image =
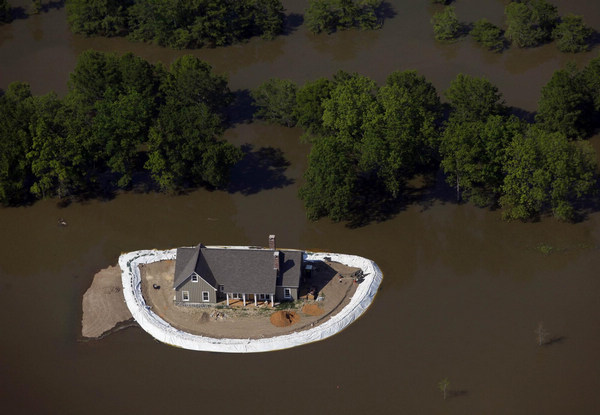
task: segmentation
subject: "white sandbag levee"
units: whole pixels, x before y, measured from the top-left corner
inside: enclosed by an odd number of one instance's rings
[[[234,339],[230,338],[220,339],[191,334],[175,328],[155,314],[145,302],[142,295],[139,265],[165,260],[174,260],[176,256],[176,249],[169,250],[143,250],[122,254],[119,259],[119,264],[122,270],[123,291],[126,303],[135,320],[144,330],[163,343],[191,350],[231,353],[245,353],[274,351],[293,347],[325,339],[341,331],[364,313],[373,301],[383,277],[382,273],[374,262],[359,256],[329,253],[304,253],[305,261],[323,260],[326,256],[331,260],[362,269],[364,277],[351,300],[341,311],[322,324],[309,329],[275,337],[255,339]],[[252,249],[254,248],[236,246],[224,247],[220,246],[218,248]],[[215,245],[207,248],[217,248]]]

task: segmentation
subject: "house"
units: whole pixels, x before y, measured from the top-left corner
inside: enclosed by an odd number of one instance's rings
[[[231,300],[242,300],[245,307],[248,301],[257,305],[258,301],[271,303],[297,300],[299,287],[303,268],[303,253],[299,251],[277,250],[275,244],[275,235],[269,235],[269,249],[208,248],[201,244],[192,248],[178,248],[177,252],[174,281],[175,296],[174,301],[176,305],[213,305],[224,299],[229,306]]]

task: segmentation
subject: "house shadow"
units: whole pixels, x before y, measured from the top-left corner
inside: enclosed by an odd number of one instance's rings
[[[357,273],[360,269],[352,269],[338,272],[332,265],[335,264],[325,260],[323,261],[311,261],[312,268],[311,272],[305,272],[301,279],[301,282],[298,293],[298,299],[309,300],[318,299],[321,292],[327,284],[329,284],[334,278],[343,279],[351,278],[353,279],[357,278],[359,282],[362,281],[362,274],[358,275]]]
[[[230,186],[226,189],[231,193],[240,193],[244,195],[251,195],[259,192],[259,191],[285,187],[294,183],[294,180],[287,177],[285,172],[290,164],[281,149],[273,147],[261,147],[256,150],[252,144],[245,144],[240,147],[244,155],[241,161],[232,168]]]

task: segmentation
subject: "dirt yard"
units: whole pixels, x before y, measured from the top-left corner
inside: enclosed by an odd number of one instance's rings
[[[240,302],[228,308],[223,302],[211,307],[176,306],[173,302],[174,295],[173,282],[175,265],[175,261],[161,261],[154,263],[140,266],[142,281],[142,292],[146,302],[156,314],[175,327],[191,333],[217,338],[260,338],[277,336],[307,329],[324,322],[341,310],[350,300],[356,289],[357,284],[351,276],[357,269],[334,262],[315,262],[312,276],[300,290],[301,299],[294,303],[285,303],[272,308],[269,303],[256,306],[251,302],[244,308]],[[270,316],[283,309],[287,313],[294,313],[293,323],[282,327],[275,326]],[[161,288],[153,289],[153,284]],[[275,316],[274,321],[280,321]]]
[[[83,297],[82,305],[83,309],[82,326],[82,336],[88,338],[98,338],[106,334],[116,327],[132,318],[125,302],[122,290],[121,275],[121,270],[119,266],[112,266],[98,272],[94,277],[92,284]]]

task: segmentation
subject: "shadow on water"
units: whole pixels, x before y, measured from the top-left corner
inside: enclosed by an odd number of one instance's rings
[[[226,114],[228,122],[231,126],[238,124],[244,124],[252,121],[255,112],[255,108],[253,105],[253,99],[248,89],[233,90],[234,101],[227,109],[227,113]]]
[[[230,186],[226,189],[231,193],[240,193],[244,195],[251,195],[259,192],[259,191],[285,187],[294,183],[295,181],[286,177],[285,172],[290,163],[285,157],[282,149],[271,147],[261,147],[255,150],[253,145],[249,144],[244,144],[241,148],[244,154],[243,158],[232,170]]]
[[[59,10],[65,6],[65,0],[60,0],[56,1],[50,1],[40,5],[39,11],[37,13],[33,13],[32,11],[20,6],[12,7],[11,10],[12,20],[21,20],[26,19],[36,14],[44,13],[48,13],[52,10]]]
[[[304,22],[304,15],[297,13],[291,13],[285,17],[283,30],[281,34],[286,36],[291,34],[295,32]]]
[[[550,346],[556,344],[562,343],[566,340],[566,336],[556,336],[551,338],[542,344],[542,346]]]

